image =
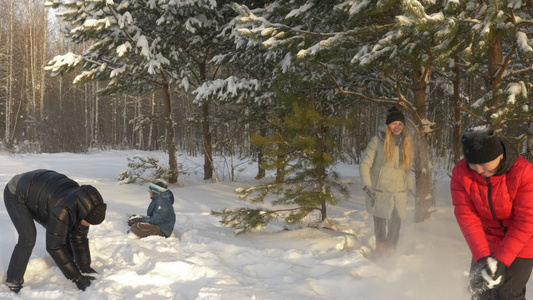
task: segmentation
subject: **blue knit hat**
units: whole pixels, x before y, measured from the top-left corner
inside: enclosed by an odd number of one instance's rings
[[[150,183],[149,188],[151,190],[156,194],[159,194],[168,190],[168,184],[165,180],[161,179],[157,179]]]

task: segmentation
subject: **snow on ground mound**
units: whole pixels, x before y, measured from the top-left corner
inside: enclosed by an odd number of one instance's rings
[[[321,228],[309,228],[306,224],[287,226],[275,222],[264,230],[250,234],[235,236],[232,228],[224,227],[209,211],[246,206],[234,193],[235,188],[254,184],[255,164],[238,174],[239,182],[207,183],[196,177],[180,177],[180,184],[169,187],[175,195],[176,226],[170,238],[154,237],[139,239],[127,232],[126,220],[130,214],[145,214],[149,201],[147,186],[134,184],[120,185],[115,178],[127,168],[127,158],[135,155],[158,156],[165,162],[165,153],[130,151],[112,151],[83,154],[0,155],[3,167],[0,176],[0,186],[6,184],[14,174],[38,168],[49,168],[65,174],[83,184],[91,184],[97,187],[108,204],[107,219],[100,225],[91,227],[89,234],[93,266],[100,275],[85,292],[78,291],[73,283],[66,279],[46,252],[43,229],[39,224],[37,240],[25,277],[24,287],[18,295],[12,294],[4,284],[0,284],[0,299],[110,299],[211,299],[231,300],[250,299],[272,300],[347,299],[353,300],[384,299],[406,300],[411,299],[469,299],[466,287],[466,276],[471,256],[454,218],[449,192],[449,182],[439,181],[437,185],[435,212],[423,223],[413,223],[414,205],[411,198],[407,218],[403,221],[399,247],[395,255],[376,262],[368,261],[361,253],[374,247],[373,222],[364,209],[364,195],[359,185],[357,166],[339,166],[344,182],[350,184],[351,197],[337,206],[328,208],[328,221],[321,224]],[[0,207],[0,267],[0,282],[5,281],[5,274],[17,235],[3,205]],[[201,166],[202,158],[180,157],[182,163],[191,163],[190,168]]]

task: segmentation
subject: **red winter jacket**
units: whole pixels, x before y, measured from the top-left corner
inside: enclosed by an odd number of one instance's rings
[[[514,147],[504,142],[505,153],[504,157],[505,165],[503,169],[489,179],[478,174],[469,168],[465,159],[461,160],[453,170],[451,185],[451,190],[457,221],[476,261],[487,256],[492,256],[503,262],[506,266],[510,266],[516,257],[533,258],[533,164],[524,158],[519,156]]]

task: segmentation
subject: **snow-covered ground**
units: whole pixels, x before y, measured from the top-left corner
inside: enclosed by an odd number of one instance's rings
[[[454,300],[469,299],[466,274],[471,256],[454,218],[449,189],[449,179],[444,172],[437,182],[435,212],[423,223],[413,223],[414,203],[410,200],[408,218],[403,221],[399,248],[397,254],[381,261],[369,262],[361,253],[374,245],[372,220],[364,209],[364,197],[359,185],[358,166],[345,165],[338,167],[346,183],[350,183],[351,198],[328,210],[331,227],[335,229],[312,229],[304,225],[283,230],[282,224],[273,224],[258,233],[236,236],[231,228],[223,227],[210,211],[233,207],[247,206],[233,192],[235,188],[255,184],[256,164],[239,163],[235,183],[228,180],[227,164],[230,160],[221,158],[218,170],[219,183],[204,182],[201,178],[203,158],[179,157],[189,175],[180,177],[178,184],[170,186],[176,198],[174,206],[177,216],[174,236],[169,238],[151,237],[139,239],[127,232],[126,218],[132,214],[144,214],[150,200],[146,185],[131,184],[122,185],[117,182],[118,174],[127,169],[127,159],[136,155],[158,157],[163,162],[167,162],[167,155],[161,152],[121,151],[106,151],[87,154],[71,154],[1,155],[0,187],[4,187],[13,175],[38,168],[54,169],[83,184],[92,184],[100,191],[108,205],[107,219],[100,225],[91,227],[89,235],[93,266],[99,273],[99,278],[84,292],[78,291],[75,285],[65,278],[45,250],[44,229],[38,225],[38,237],[25,277],[24,287],[18,295],[11,293],[5,284],[0,284],[0,299],[289,299],[293,300],[326,299],[375,300],[388,299],[413,299]],[[0,210],[0,281],[4,283],[6,271],[17,234],[2,203]]]

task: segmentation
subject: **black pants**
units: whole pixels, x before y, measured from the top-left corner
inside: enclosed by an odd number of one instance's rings
[[[396,248],[399,240],[400,229],[401,225],[401,219],[396,208],[394,208],[392,215],[390,219],[381,218],[374,216],[374,231],[376,239],[376,243],[387,243],[387,247],[394,249]]]
[[[156,235],[165,237],[165,236],[157,225],[145,222],[135,222],[131,227],[131,231],[136,235],[142,238],[149,236]]]
[[[499,287],[494,289],[486,290],[475,293],[472,294],[472,300],[525,300],[526,290],[526,285],[533,269],[533,258],[516,258],[512,264],[507,269],[504,276],[504,283]],[[471,268],[471,275],[477,264],[474,259],[472,259]],[[471,277],[471,286],[477,285],[473,281],[477,279]]]
[[[4,193],[4,200],[7,211],[18,233],[18,241],[14,248],[7,271],[6,282],[22,285],[25,272],[33,249],[36,241],[36,227],[32,215],[24,203],[19,202],[6,186]]]

